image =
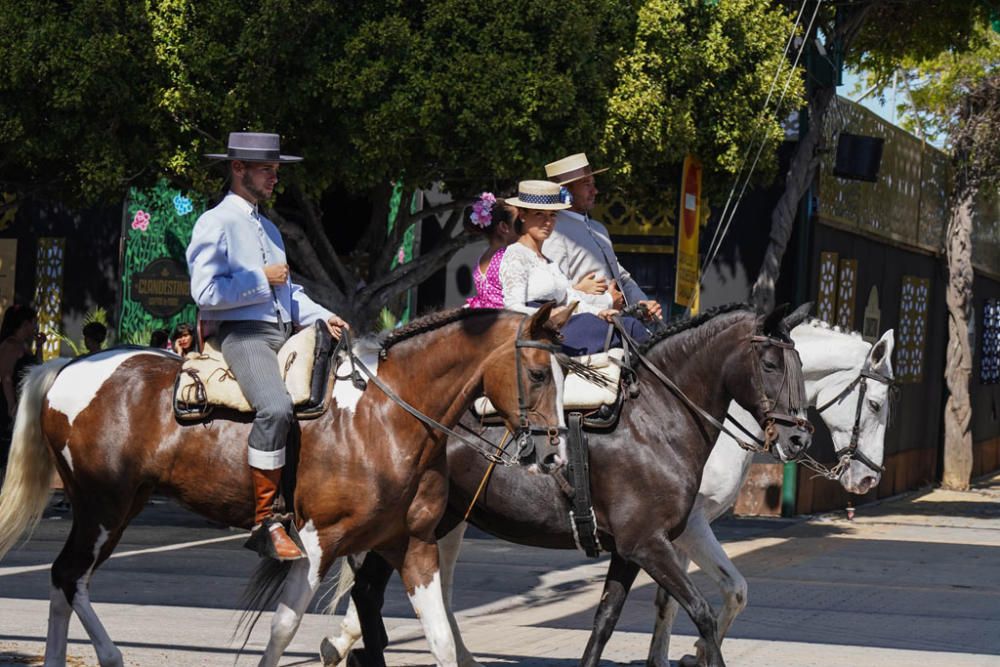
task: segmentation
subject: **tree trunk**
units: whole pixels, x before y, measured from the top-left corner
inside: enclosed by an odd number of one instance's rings
[[[971,312],[973,276],[971,234],[975,191],[964,187],[950,216],[946,239],[948,279],[946,296],[949,336],[946,359],[945,378],[949,393],[944,412],[945,429],[942,485],[947,489],[968,490],[973,462],[971,420],[970,382],[972,366],[972,355],[968,333],[969,316]]]
[[[770,240],[758,277],[751,291],[750,302],[769,311],[775,306],[775,286],[779,276],[783,257],[793,231],[798,205],[813,181],[819,161],[816,152],[821,137],[824,118],[835,94],[835,87],[821,87],[814,91],[809,103],[809,125],[804,137],[801,133],[786,176],[785,189],[772,213]]]

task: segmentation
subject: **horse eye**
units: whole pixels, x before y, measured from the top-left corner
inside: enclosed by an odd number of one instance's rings
[[[548,370],[534,369],[529,369],[529,376],[532,381],[538,383],[544,382],[548,374]]]
[[[874,412],[877,413],[879,412],[881,408],[881,404],[876,401],[872,400],[868,401],[870,409]]]
[[[762,361],[762,365],[765,370],[772,371],[778,371],[779,367],[777,363],[770,359],[764,358]]]

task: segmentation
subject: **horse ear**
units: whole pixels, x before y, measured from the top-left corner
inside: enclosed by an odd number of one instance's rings
[[[767,335],[774,334],[783,334],[787,335],[788,331],[782,331],[781,325],[789,308],[789,304],[785,303],[778,306],[764,318],[762,327],[763,333]]]
[[[787,316],[784,319],[784,324],[787,328],[789,332],[806,320],[809,316],[813,303],[811,302],[806,302],[800,306]]]
[[[868,366],[874,369],[886,368],[888,371],[885,375],[891,375],[891,356],[894,345],[894,329],[888,329],[872,348],[868,356]]]
[[[579,304],[577,301],[573,301],[567,305],[554,308],[549,318],[547,328],[552,327],[555,331],[559,331],[566,323],[576,310]]]
[[[531,317],[526,328],[528,335],[533,339],[538,339],[544,337],[544,331],[555,306],[555,302],[550,301],[543,304]]]

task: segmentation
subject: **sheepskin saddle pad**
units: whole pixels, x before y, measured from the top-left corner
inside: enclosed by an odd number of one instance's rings
[[[188,353],[175,382],[174,408],[177,418],[186,421],[203,420],[216,406],[244,413],[254,413],[253,409],[242,392],[232,372],[224,360],[218,341],[214,338],[207,338],[200,353]],[[289,338],[277,354],[279,366],[298,418],[307,419],[320,416],[326,410],[331,358],[336,345],[324,322],[318,321],[312,325],[304,328]]]

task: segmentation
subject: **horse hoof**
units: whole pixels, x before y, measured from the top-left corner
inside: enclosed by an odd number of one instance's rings
[[[690,654],[686,654],[680,659],[678,663],[678,667],[697,667],[701,664],[696,656]]]
[[[362,649],[352,649],[348,654],[346,658],[346,667],[367,667],[367,663]]]
[[[324,667],[336,667],[343,659],[343,657],[328,637],[324,637],[321,643],[320,654]]]

